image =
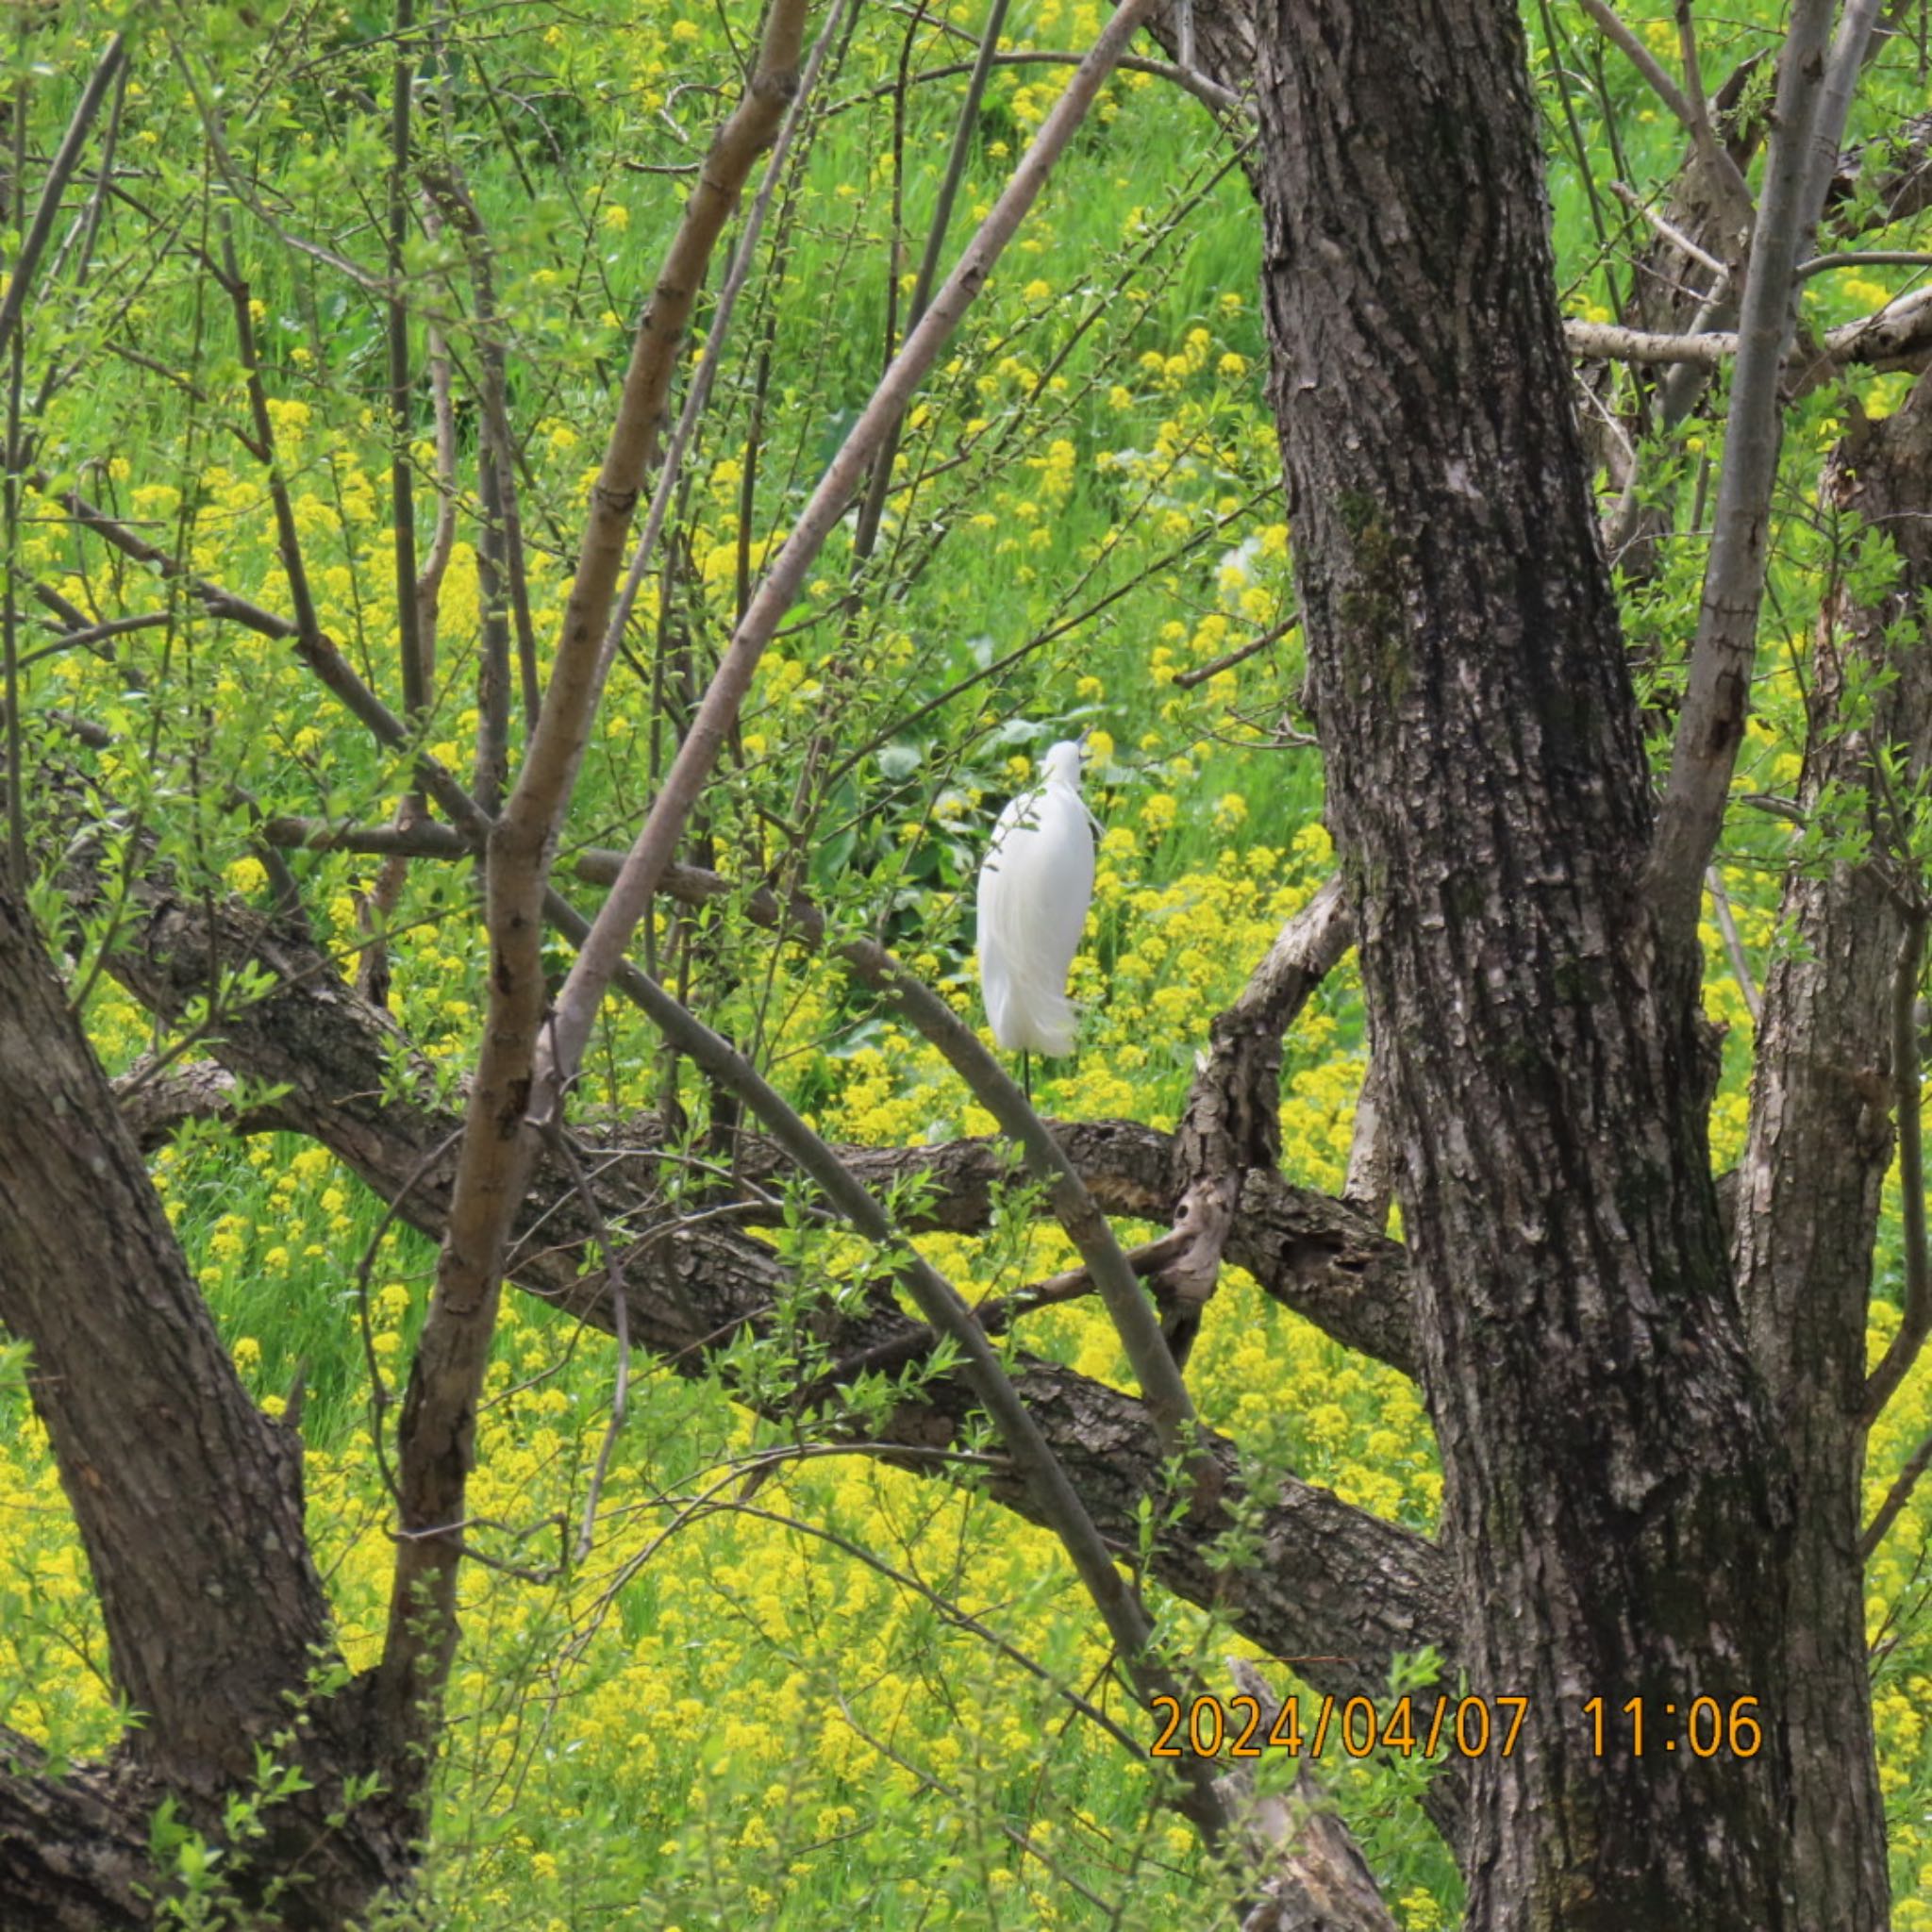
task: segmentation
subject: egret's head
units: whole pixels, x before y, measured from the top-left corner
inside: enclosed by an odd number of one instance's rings
[[[1047,784],[1065,783],[1077,790],[1080,782],[1082,755],[1081,743],[1076,741],[1063,741],[1053,744],[1044,756],[1041,768]]]

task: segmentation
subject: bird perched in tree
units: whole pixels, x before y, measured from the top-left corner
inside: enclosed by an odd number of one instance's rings
[[[1067,740],[1054,744],[1043,758],[1041,783],[1013,798],[1000,813],[977,880],[977,950],[986,1010],[995,1040],[1004,1050],[1021,1052],[1030,1091],[1030,1051],[1057,1058],[1072,1052],[1078,1015],[1064,991],[1091,903],[1095,870],[1091,817],[1080,795],[1081,744]]]

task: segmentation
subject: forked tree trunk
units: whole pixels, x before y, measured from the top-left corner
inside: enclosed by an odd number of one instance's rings
[[[1466,1657],[1476,1693],[1530,1700],[1516,1754],[1474,1763],[1467,1855],[1471,1928],[1844,1928],[1882,1924],[1865,1886],[1790,1852],[1791,1817],[1814,1811],[1815,1780],[1847,1775],[1795,1734],[1792,1657],[1850,1669],[1851,1628],[1787,1629],[1795,1540],[1792,1473],[1749,1354],[1710,1176],[1705,1118],[1714,1068],[1697,1010],[1697,961],[1662,953],[1638,891],[1653,814],[1636,708],[1590,500],[1561,342],[1525,54],[1514,9],[1470,0],[1275,0],[1258,40],[1265,293],[1312,682],[1339,841],[1349,859],[1374,1037],[1386,1042],[1404,1224],[1416,1264],[1424,1381],[1445,1467],[1445,1536],[1457,1562]],[[1688,1749],[1687,1708],[1755,1697],[1762,1749],[1702,1759]],[[1631,1751],[1631,1698],[1644,1699],[1644,1756]],[[1586,1701],[1603,1699],[1603,1757]],[[1863,1868],[1871,1843],[1843,1846],[1844,1863]]]

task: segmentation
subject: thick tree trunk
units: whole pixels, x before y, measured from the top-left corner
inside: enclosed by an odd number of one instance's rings
[[[298,1441],[257,1410],[236,1376],[107,1085],[66,1009],[60,988],[16,904],[0,899],[0,1321],[34,1345],[33,1387],[96,1578],[118,1684],[146,1717],[135,1735],[139,1754],[165,1771],[204,1770],[217,1777],[249,1768],[249,1740],[326,1638],[326,1603],[306,1551]]]
[[[299,1439],[257,1410],[236,1375],[109,1091],[19,905],[0,890],[0,1324],[32,1344],[32,1400],[46,1425],[99,1594],[116,1687],[139,1713],[118,1764],[58,1782],[43,1775],[25,1743],[0,1730],[0,1922],[10,1931],[147,1923],[138,1887],[166,1888],[145,1859],[149,1818],[160,1795],[173,1793],[185,1820],[218,1837],[223,1795],[255,1781],[258,1743],[306,1769],[310,1788],[264,1812],[265,1838],[231,1857],[242,1891],[299,1866],[305,1876],[279,1910],[290,1927],[333,1927],[409,1868],[410,1855],[384,1799],[351,1810],[339,1826],[325,1821],[342,1803],[342,1777],[371,1761],[358,1686],[328,1697],[309,1692],[311,1672],[331,1654],[326,1601],[305,1539]]]
[[[1400,1194],[1416,1274],[1423,1375],[1445,1465],[1445,1532],[1457,1567],[1466,1660],[1477,1693],[1530,1700],[1517,1751],[1473,1766],[1469,1925],[1478,1928],[1858,1926],[1788,1890],[1790,1474],[1746,1349],[1709,1173],[1705,1120],[1710,1075],[1691,962],[1660,958],[1636,889],[1653,823],[1637,714],[1593,522],[1563,358],[1524,49],[1514,10],[1466,0],[1401,0],[1366,9],[1335,0],[1276,0],[1260,39],[1264,286],[1313,689],[1340,845],[1350,856],[1373,1030],[1388,1048]],[[1761,1751],[1702,1760],[1688,1750],[1686,1709],[1697,1698],[1760,1700]],[[1644,1756],[1630,1749],[1631,1698],[1645,1699]],[[1585,1703],[1603,1699],[1603,1757]]]

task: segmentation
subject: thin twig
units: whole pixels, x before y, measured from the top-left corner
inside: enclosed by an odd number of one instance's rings
[[[1718,867],[1714,863],[1707,871],[1707,885],[1730,964],[1754,1024],[1761,1018],[1761,1001],[1740,939],[1730,902]]]
[[[0,296],[0,355],[7,350],[34,282],[39,263],[58,215],[60,202],[108,88],[125,58],[125,43],[121,33],[111,35],[76,104],[62,140],[52,159],[34,215],[15,258],[8,264],[9,277],[4,296]],[[25,103],[16,102],[15,112],[25,114]]]
[[[891,1257],[897,1277],[929,1324],[958,1345],[963,1376],[999,1431],[1044,1521],[1051,1524],[1120,1650],[1141,1695],[1174,1694],[1169,1672],[1152,1646],[1153,1631],[1144,1608],[1113,1562],[1113,1555],[990,1341],[951,1282],[901,1239],[882,1207],[840,1158],[741,1054],[629,962],[621,959],[619,976],[633,997],[675,1048],[759,1118],[782,1150],[814,1180],[858,1232]],[[1225,1813],[1202,1760],[1188,1760],[1181,1767],[1185,1784],[1177,1802],[1211,1843],[1225,1832]],[[554,894],[555,916],[578,945],[589,923]],[[1137,1287],[1132,1299],[1145,1312]]]
[[[633,847],[632,853],[557,1000],[557,1022],[539,1058],[531,1107],[539,1118],[556,1109],[575,1072],[603,997],[715,764],[772,634],[797,596],[822,545],[855,493],[875,451],[991,273],[1153,1],[1124,0],[1072,80],[917,328],[912,331],[822,478],[733,636]]]
[[[1869,1561],[1911,1497],[1917,1484],[1932,1462],[1932,1435],[1927,1435],[1903,1467],[1860,1539],[1859,1555],[1862,1561]]]
[[[1124,55],[1117,64],[1124,71],[1142,73],[1167,81],[1191,93],[1218,114],[1239,113],[1252,121],[1257,112],[1252,101],[1221,85],[1202,71],[1143,56]],[[1041,64],[1076,66],[1084,57],[1074,50],[1026,48],[995,52],[992,64],[1001,67]],[[908,87],[954,77],[970,73],[975,62],[963,60],[919,72],[907,77]],[[827,112],[832,115],[892,92],[897,82],[884,82],[858,92],[832,104]]]
[[[1298,612],[1280,622],[1250,641],[1203,665],[1176,674],[1172,681],[1176,688],[1192,689],[1268,649],[1298,625],[1300,617]]]
[[[616,1345],[614,1384],[608,1419],[584,1501],[573,1560],[580,1565],[592,1549],[597,1512],[612,1454],[627,1416],[631,1358],[627,1289],[625,1269],[599,1204],[570,1135],[552,1127],[545,1136],[562,1158],[570,1174],[573,1189],[591,1222],[595,1240],[603,1257],[607,1293],[612,1312],[612,1327]],[[677,1224],[666,1223],[665,1232]]]
[[[525,1129],[530,1070],[544,1024],[543,910],[560,898],[547,887],[551,858],[583,758],[597,694],[597,658],[639,491],[655,451],[658,423],[686,327],[716,241],[758,155],[775,133],[797,75],[808,0],[776,0],[767,13],[757,71],[715,139],[641,318],[590,508],[542,713],[505,811],[490,828],[486,914],[492,958],[489,998],[436,1284],[415,1355],[398,1446],[404,1530],[397,1543],[389,1621],[374,1701],[384,1752],[400,1762],[419,1750],[453,1660],[458,1551],[433,1528],[462,1517],[476,1399],[487,1369],[509,1229],[535,1160],[535,1138]]]
[[[835,0],[811,48],[799,85],[774,141],[760,186],[750,207],[709,323],[702,354],[663,459],[626,576],[608,621],[598,665],[599,681],[606,677],[624,639],[637,597],[681,477],[684,459],[716,376],[737,301],[748,275],[762,228],[825,52],[834,38],[844,10],[845,0]]]
[[[960,102],[945,172],[941,177],[907,317],[907,333],[916,327],[928,307],[958,188],[972,150],[979,136],[979,109],[1005,21],[1009,0],[992,0],[983,27],[980,45]],[[904,421],[903,411],[888,424],[877,455],[873,458],[871,478],[860,505],[854,541],[853,572],[856,577],[873,554],[891,481],[891,473]]]
[[[1932,252],[1914,250],[1854,250],[1815,257],[1798,264],[1795,273],[1799,278],[1807,278],[1823,273],[1872,266],[1932,266]]]
[[[1721,281],[1728,279],[1729,271],[1724,263],[1710,254],[1681,229],[1666,218],[1624,182],[1617,180],[1610,183],[1612,192],[1674,247],[1703,266]]]
[[[1700,117],[1697,108],[1659,64],[1641,41],[1605,0],[1578,0],[1583,10],[1630,61],[1659,99],[1696,142]],[[1749,222],[1751,200],[1749,189],[1740,170],[1720,143],[1710,142],[1699,145],[1699,157],[1712,175],[1711,190],[1724,200],[1732,214]]]

